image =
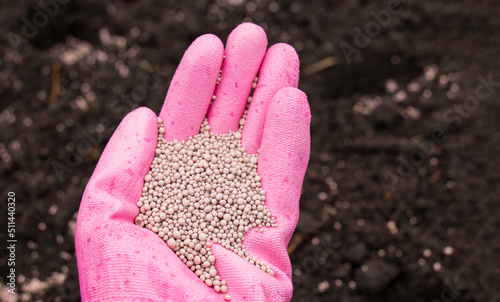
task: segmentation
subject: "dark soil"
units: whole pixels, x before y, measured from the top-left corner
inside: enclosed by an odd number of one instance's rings
[[[387,11],[388,1],[262,1],[165,1],[140,0],[120,1],[72,0],[60,6],[45,26],[22,28],[42,10],[34,1],[23,0],[0,3],[0,147],[2,187],[1,250],[5,256],[7,192],[16,192],[18,290],[25,301],[78,301],[80,297],[73,236],[75,220],[82,193],[109,137],[124,115],[140,105],[159,111],[173,73],[186,48],[199,34],[214,33],[224,41],[232,29],[242,21],[252,21],[265,28],[270,43],[289,42],[299,53],[302,69],[300,88],[307,93],[313,114],[311,158],[303,189],[300,220],[289,249],[294,271],[295,301],[500,301],[499,195],[500,89],[499,3],[494,1],[406,1],[377,34],[376,19],[370,12]],[[127,99],[148,73],[158,74],[164,82],[137,101]],[[50,281],[44,290],[29,293],[36,279]],[[356,41],[356,27],[373,32],[372,37]],[[8,267],[4,257],[0,261],[0,279],[5,285]],[[349,44],[353,53],[346,58],[340,47]],[[92,133],[92,149],[80,145]],[[65,282],[57,282],[54,272],[66,276]]]

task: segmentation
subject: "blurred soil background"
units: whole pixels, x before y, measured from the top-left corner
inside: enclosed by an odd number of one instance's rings
[[[268,33],[269,45],[283,41],[294,46],[301,59],[300,88],[307,93],[312,111],[312,152],[301,201],[300,221],[289,247],[295,290],[293,301],[435,301],[500,301],[499,179],[500,105],[500,4],[496,1],[406,1],[388,14],[388,6],[396,1],[267,1],[263,0],[175,1],[138,0],[134,1],[61,0],[57,13],[43,21],[42,9],[34,0],[2,1],[0,5],[0,126],[1,223],[0,300],[10,301],[5,286],[8,267],[5,258],[7,192],[14,191],[17,199],[17,263],[19,301],[80,301],[74,245],[75,221],[82,193],[108,140],[124,115],[139,106],[148,106],[158,113],[175,69],[188,45],[202,33],[216,33],[224,42],[232,29],[244,20],[260,24]],[[153,74],[160,82],[146,91],[139,87]],[[23,29],[26,24],[35,22],[41,26]]]

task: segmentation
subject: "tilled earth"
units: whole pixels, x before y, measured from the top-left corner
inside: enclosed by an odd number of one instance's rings
[[[124,115],[139,106],[148,106],[158,113],[176,67],[189,44],[200,34],[215,33],[224,41],[235,26],[244,21],[256,22],[266,30],[270,45],[281,41],[294,45],[301,59],[301,88],[308,96],[313,116],[311,160],[304,184],[299,224],[289,246],[295,288],[294,301],[499,301],[499,196],[499,168],[500,116],[499,5],[493,1],[409,1],[390,7],[392,1],[252,1],[232,0],[184,2],[176,1],[60,1],[55,14],[47,19],[37,19],[43,9],[33,0],[0,3],[0,150],[3,200],[7,201],[7,192],[16,192],[17,251],[16,266],[20,301],[76,301],[80,299],[74,244],[75,221],[82,193],[109,137]],[[6,291],[7,261],[0,259],[0,301],[11,301]],[[6,201],[1,206],[2,256],[6,250]],[[158,81],[142,94],[141,82],[152,76]]]

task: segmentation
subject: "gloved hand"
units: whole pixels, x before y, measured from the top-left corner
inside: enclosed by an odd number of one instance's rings
[[[186,52],[173,78],[160,115],[164,124],[166,140],[185,140],[198,133],[202,121],[206,116],[213,132],[220,133],[237,130],[239,121],[246,106],[254,78],[259,70],[259,81],[249,108],[241,142],[250,154],[260,149],[258,170],[263,188],[266,192],[266,206],[275,218],[278,227],[266,228],[263,233],[252,231],[246,233],[243,241],[248,254],[271,266],[274,276],[267,274],[232,252],[216,244],[211,245],[217,271],[228,286],[227,294],[216,293],[199,279],[175,254],[157,234],[133,224],[139,210],[136,204],[141,194],[145,176],[149,170],[156,148],[158,132],[156,114],[147,108],[138,108],[125,117],[109,141],[85,190],[77,218],[76,249],[82,301],[223,301],[226,294],[231,295],[231,301],[289,301],[292,295],[291,265],[286,248],[298,220],[301,188],[309,157],[310,147],[309,123],[311,115],[305,94],[297,89],[299,70],[298,56],[292,47],[286,44],[275,44],[266,53],[267,39],[263,29],[253,24],[245,23],[237,27],[229,36],[225,51],[222,42],[214,35],[204,35],[195,40]],[[215,85],[221,69],[221,83]],[[209,105],[215,93],[216,99]]]

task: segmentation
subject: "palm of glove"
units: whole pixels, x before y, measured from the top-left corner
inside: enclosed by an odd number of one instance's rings
[[[294,49],[285,44],[276,44],[266,52],[267,40],[262,28],[251,24],[242,24],[232,31],[224,51],[221,40],[212,35],[204,35],[197,39],[186,52],[173,78],[160,115],[165,129],[164,137],[167,141],[184,140],[198,133],[203,119],[207,117],[213,133],[224,133],[237,130],[239,121],[245,108],[255,75],[260,68],[259,82],[250,105],[241,140],[248,153],[255,153],[260,149],[258,168],[263,188],[266,192],[266,205],[276,219],[277,227],[268,229],[263,233],[250,232],[245,234],[244,242],[247,252],[270,266],[275,274],[270,276],[230,251],[216,244],[212,244],[212,252],[217,260],[215,265],[219,274],[227,283],[233,301],[288,301],[292,296],[291,267],[286,248],[298,219],[298,203],[303,179],[309,156],[309,131],[310,113],[305,95],[298,88],[298,59]],[[222,301],[225,295],[216,293],[202,282],[174,253],[157,234],[133,224],[139,210],[136,203],[139,198],[156,149],[158,132],[156,115],[148,108],[139,108],[125,117],[107,145],[84,193],[77,221],[76,244],[82,301]],[[221,69],[221,82],[216,86]]]

